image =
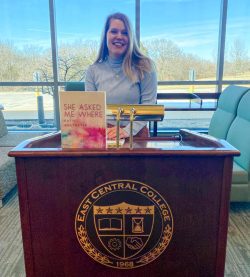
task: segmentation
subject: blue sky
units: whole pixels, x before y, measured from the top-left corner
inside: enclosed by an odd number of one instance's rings
[[[220,0],[141,0],[141,39],[165,38],[173,41],[187,53],[191,53],[210,58],[216,53],[217,49],[220,8]],[[105,18],[109,14],[113,12],[120,11],[126,13],[134,24],[135,18],[135,7],[134,0],[93,0],[89,1],[85,0],[55,0],[57,25],[58,43],[72,43],[78,40],[99,40]],[[29,45],[36,45],[43,48],[48,48],[50,44],[48,0],[0,0],[0,17],[1,35],[0,40],[11,42],[19,48]],[[250,25],[250,17],[249,0],[228,0],[229,11],[228,14],[228,40],[241,39],[245,41],[246,45],[250,45],[250,37],[249,33]]]

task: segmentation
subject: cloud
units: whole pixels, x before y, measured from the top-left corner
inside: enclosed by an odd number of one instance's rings
[[[50,29],[46,30],[47,29],[32,28],[28,28],[27,31],[37,32],[35,33],[39,32],[46,33],[50,33]]]
[[[160,3],[164,2],[165,3],[175,3],[190,2],[194,2],[194,0],[141,0],[141,5],[144,3],[149,2],[153,2],[154,4],[158,2]]]
[[[162,27],[160,28],[164,31],[160,32],[158,28],[158,32],[151,30],[150,29],[150,33],[155,33],[155,35],[146,35],[142,37],[142,39],[163,38],[169,39],[175,41],[178,45],[182,44],[195,45],[204,44],[204,40],[207,43],[218,39],[218,24],[215,23],[217,22],[203,22],[203,24],[195,22],[191,22],[193,23],[183,25]],[[191,44],[190,41],[194,41]],[[143,34],[143,32],[140,33]]]
[[[147,27],[147,32],[144,36],[143,31],[143,27],[142,25],[141,38],[142,40],[159,39],[164,38],[172,41],[187,53],[188,52],[197,54],[205,58],[209,58],[214,51],[216,52],[218,46],[219,28],[219,20],[196,22],[192,22],[185,24],[181,24],[177,25],[176,23],[172,25],[170,24],[162,25],[159,31],[159,26],[154,29],[152,28],[149,30]],[[231,19],[229,16],[227,23],[226,41],[227,40],[228,44],[236,39],[240,39],[245,42],[246,45],[250,44],[250,34],[248,31],[250,27],[250,23],[248,19],[244,17],[242,17]]]

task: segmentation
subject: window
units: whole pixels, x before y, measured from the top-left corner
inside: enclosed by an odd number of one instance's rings
[[[37,0],[25,0],[21,1],[17,0],[2,0],[0,3],[1,16],[0,17],[1,35],[0,42],[0,82],[9,81],[15,82],[20,81],[37,81],[34,77],[34,71],[41,71],[37,77],[39,81],[43,79],[42,73],[45,67],[50,71],[52,67],[50,43],[50,35],[49,16],[48,1],[46,0],[41,1]]]
[[[209,1],[187,0],[174,1],[170,0],[163,1],[159,0],[153,1],[141,0],[141,39],[143,47],[148,52],[155,62],[157,67],[159,81],[194,80],[215,80],[216,74],[216,63],[218,46],[218,39],[220,12],[220,1],[214,0]]]
[[[218,49],[220,45],[219,31],[221,24],[220,19],[221,5],[228,0],[209,0],[204,1],[194,0],[135,0],[127,1],[105,0],[105,6],[103,0],[82,1],[78,0],[67,1],[63,0],[1,0],[0,5],[1,14],[0,19],[1,30],[0,47],[0,104],[5,106],[4,115],[10,129],[14,126],[20,126],[20,121],[27,122],[22,126],[36,126],[45,127],[40,122],[40,114],[37,105],[38,99],[43,98],[44,115],[46,124],[50,126],[55,114],[58,123],[58,104],[57,91],[68,81],[75,81],[84,80],[87,67],[95,60],[99,47],[100,39],[105,20],[108,15],[115,12],[122,12],[128,15],[134,27],[137,26],[141,49],[151,56],[157,66],[158,80],[158,93],[174,93],[178,96],[182,93],[198,93],[204,96],[203,107],[208,107],[207,111],[216,108],[216,101],[211,94],[216,96],[213,92],[220,92],[221,88],[233,83],[243,85],[250,84],[250,35],[248,31],[250,26],[248,0],[228,1],[227,9],[226,38],[225,55],[223,64],[222,59],[218,61]],[[171,128],[171,118],[180,120],[180,127],[194,127],[193,122],[182,121],[182,113],[173,111],[172,114],[167,111],[165,124],[158,123],[161,128]],[[194,111],[192,119],[196,125],[204,129],[208,126],[211,113],[204,114],[200,111]],[[160,100],[159,104],[164,104],[166,108],[176,105],[189,105],[189,101],[179,102],[172,98],[171,101],[164,99]],[[58,62],[54,56],[52,62],[51,36],[55,32],[58,51]],[[50,9],[54,5],[56,22],[55,31],[50,23]],[[58,76],[53,76],[52,64],[58,67]],[[24,98],[38,97],[23,104]],[[23,108],[18,102],[21,94]],[[189,120],[188,110],[185,116]],[[53,97],[57,100],[53,104]],[[197,120],[204,117],[204,121]],[[33,82],[38,82],[35,87]],[[173,125],[178,126],[173,120]]]
[[[38,121],[42,113],[38,114],[37,100],[43,98],[45,120],[41,126],[44,127],[46,122],[50,121],[50,126],[53,119],[53,98],[48,94],[42,95],[52,88],[48,87],[15,86],[15,82],[32,82],[53,81],[53,76],[51,76],[52,68],[52,64],[50,40],[49,6],[47,0],[25,0],[21,1],[17,0],[2,0],[0,3],[1,16],[0,17],[1,35],[0,42],[0,82],[13,82],[11,86],[0,87],[0,101],[4,108],[4,116],[10,130],[15,129],[33,129],[39,127]],[[37,98],[39,92],[42,96]]]
[[[1,103],[4,107],[3,114],[7,125],[9,130],[29,130],[36,131],[38,130],[43,131],[50,130],[54,128],[54,119],[53,102],[53,98],[48,94],[42,94],[43,87],[31,87],[17,86],[9,87],[5,86],[0,92],[0,97]]]
[[[224,67],[224,79],[229,80],[237,79],[244,80],[250,80],[250,35],[249,31],[250,27],[250,19],[249,0],[241,0],[237,1],[229,0],[228,3],[227,28],[226,31],[226,41]]]
[[[87,67],[94,62],[97,56],[100,40],[106,17],[110,14],[116,12],[122,12],[127,14],[131,20],[133,25],[135,18],[135,5],[134,1],[127,1],[105,0],[105,3],[99,0],[85,1],[74,0],[70,1],[57,1],[56,2],[57,32],[59,67],[59,77],[60,81],[79,81],[84,80]]]

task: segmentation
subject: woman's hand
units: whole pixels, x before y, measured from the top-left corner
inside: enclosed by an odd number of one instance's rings
[[[116,139],[116,127],[114,126],[115,127],[107,128],[107,135],[108,139]],[[120,138],[125,138],[129,137],[129,134],[122,128],[119,129],[119,134]]]

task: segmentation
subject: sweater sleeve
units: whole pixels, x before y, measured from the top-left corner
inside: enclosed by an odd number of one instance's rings
[[[94,79],[94,71],[92,66],[89,66],[86,72],[85,83],[85,91],[97,91],[97,90]]]
[[[143,80],[139,83],[140,89],[140,104],[150,105],[155,104],[156,104],[157,94],[157,76],[155,71],[151,71],[153,72],[145,73]],[[133,125],[133,135],[135,135],[148,123],[145,121],[135,121]],[[130,128],[129,123],[124,129],[129,135],[130,132]]]

